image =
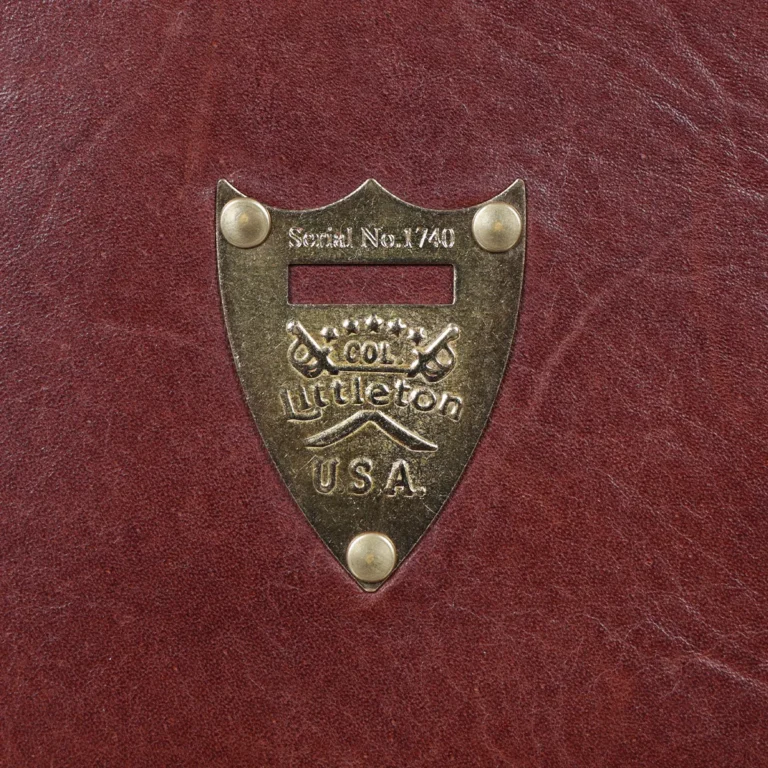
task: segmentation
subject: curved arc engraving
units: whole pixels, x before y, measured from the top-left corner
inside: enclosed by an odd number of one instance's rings
[[[394,419],[379,411],[359,411],[349,417],[321,432],[304,439],[304,444],[311,448],[325,448],[351,436],[370,423],[375,426],[394,442],[398,443],[412,451],[436,451],[438,447],[415,432],[408,429]]]

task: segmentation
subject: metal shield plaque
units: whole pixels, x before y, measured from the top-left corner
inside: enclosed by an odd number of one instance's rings
[[[275,209],[245,197],[226,181],[219,182],[217,200],[217,238],[219,274],[225,318],[236,367],[251,411],[272,458],[303,513],[341,565],[369,592],[379,587],[411,551],[433,521],[460,478],[489,416],[512,344],[523,279],[525,243],[525,188],[520,179],[493,200],[463,210],[431,210],[404,203],[371,179],[347,197],[320,209],[297,211]],[[290,304],[289,267],[308,264],[323,265],[408,264],[453,266],[454,303],[439,305],[347,304]]]

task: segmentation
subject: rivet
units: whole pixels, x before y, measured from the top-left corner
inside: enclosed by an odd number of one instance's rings
[[[238,248],[246,249],[258,246],[267,238],[271,225],[271,218],[267,209],[255,200],[248,198],[235,198],[225,204],[220,215],[220,225],[222,234],[229,243]]]
[[[376,583],[383,581],[392,573],[396,563],[396,552],[394,544],[390,538],[384,534],[376,532],[365,532],[354,537],[348,545],[346,556],[348,568],[355,578],[363,582]]]
[[[506,251],[513,247],[519,240],[522,230],[522,220],[517,210],[511,205],[501,202],[493,202],[485,205],[476,212],[472,222],[472,233],[479,246],[487,251],[496,253]]]

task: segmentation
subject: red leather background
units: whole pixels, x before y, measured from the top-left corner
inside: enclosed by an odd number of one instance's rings
[[[763,2],[728,0],[501,2],[217,2],[3,3],[2,7],[2,198],[0,596],[0,764],[14,766],[768,766],[768,481],[766,476],[767,16]],[[214,191],[219,176],[272,206],[303,208],[335,201],[371,175],[410,203],[453,208],[483,201],[522,176],[528,188],[528,261],[516,346],[489,427],[459,488],[422,544],[389,584],[374,596],[362,593],[324,550],[277,476],[246,410],[225,337],[214,265]]]

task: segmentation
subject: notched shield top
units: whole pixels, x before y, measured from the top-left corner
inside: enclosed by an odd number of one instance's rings
[[[454,488],[475,447],[494,401],[512,343],[523,278],[525,242],[525,189],[520,179],[488,203],[461,210],[429,210],[404,203],[370,179],[346,198],[317,210],[287,211],[254,204],[262,231],[248,242],[248,211],[225,221],[224,207],[233,200],[251,202],[226,181],[219,182],[217,200],[218,265],[225,318],[236,366],[251,411],[271,455],[299,507],[330,550],[364,589],[375,591],[416,545]],[[446,305],[294,305],[289,302],[289,266],[304,264],[374,264],[451,264],[454,269],[454,303]],[[363,553],[363,566],[350,560],[349,545],[356,536],[370,532],[384,535],[392,546],[392,562],[376,572],[377,552]],[[509,223],[493,214],[499,209],[517,218],[518,238],[505,251],[492,247]],[[247,234],[238,240],[238,226]]]

